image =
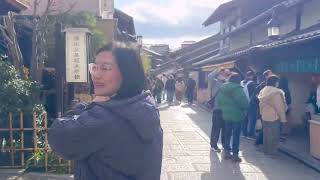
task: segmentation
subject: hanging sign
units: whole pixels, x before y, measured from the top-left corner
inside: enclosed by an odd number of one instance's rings
[[[87,44],[87,36],[88,32],[89,32],[87,28],[70,28],[65,30],[66,48],[66,81],[69,82],[88,82],[88,65]]]

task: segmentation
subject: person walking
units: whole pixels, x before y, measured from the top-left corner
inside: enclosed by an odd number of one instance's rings
[[[189,106],[190,105],[192,105],[194,100],[194,94],[196,85],[196,81],[190,77],[189,77],[187,81],[187,85],[186,92]]]
[[[101,48],[96,55],[96,62],[89,65],[89,70],[91,74],[94,87],[95,97],[92,103],[88,104],[79,104],[61,118],[55,120],[48,131],[48,138],[50,146],[55,153],[67,160],[75,160],[74,180],[129,180],[133,179],[146,180],[160,180],[162,159],[163,139],[163,131],[160,124],[159,112],[156,107],[154,100],[150,94],[142,92],[144,87],[145,77],[140,56],[134,49],[110,44]]]
[[[171,75],[167,81],[165,85],[165,89],[167,93],[167,101],[170,106],[173,102],[175,93],[176,89],[175,91],[175,85],[176,81],[175,81],[173,76]]]
[[[176,86],[176,100],[179,105],[182,101],[183,97],[183,96],[185,92],[186,86],[185,88],[185,84],[182,78],[181,77],[179,78],[178,79],[175,86]]]
[[[166,75],[167,74],[163,74],[161,78],[162,81],[164,85],[165,85],[168,79]],[[166,90],[164,90],[162,94],[162,99],[165,100],[166,98],[166,93],[167,95]]]
[[[274,75],[272,71],[272,70],[269,69],[263,72],[260,84],[257,86],[255,92],[253,97],[252,95],[252,98],[250,102],[250,105],[252,105],[256,107],[255,109],[258,116],[257,115],[256,122],[258,118],[261,122],[262,121],[261,118],[259,103],[260,103],[258,97],[258,96],[261,91],[266,85],[267,84],[266,82],[269,77],[273,75]],[[258,134],[255,141],[254,145],[257,147],[258,147],[263,144],[263,130],[260,130]],[[252,126],[251,128],[253,128]],[[262,122],[261,123],[262,125]]]
[[[255,128],[257,116],[256,111],[257,113],[256,106],[253,106],[249,105],[247,116],[243,122],[242,133],[244,137],[248,137],[253,138],[255,135]],[[255,89],[257,85],[254,80],[255,76],[255,73],[252,71],[248,71],[246,74],[246,78],[240,83],[243,88],[244,91],[249,102],[250,102],[252,97],[254,94]]]
[[[157,78],[156,79],[154,91],[155,98],[158,104],[161,104],[162,100],[162,94],[164,87],[164,85],[161,79]]]
[[[217,102],[218,106],[222,109],[222,115],[225,122],[225,140],[224,159],[232,159],[233,162],[240,162],[242,161],[239,155],[240,138],[241,130],[241,125],[246,116],[246,112],[248,107],[248,101],[246,96],[241,85],[240,84],[241,80],[241,76],[237,73],[233,73],[230,77],[228,81],[222,85],[218,93],[217,97]],[[231,140],[232,136],[232,147],[230,146]],[[232,156],[231,154],[232,151]]]
[[[221,152],[221,149],[217,146],[220,136],[220,131],[221,133],[221,139],[222,145],[224,145],[225,139],[225,125],[224,121],[222,117],[222,111],[217,104],[216,97],[220,88],[225,82],[227,78],[228,74],[227,75],[228,70],[226,69],[220,69],[218,73],[214,72],[210,73],[208,76],[208,87],[210,98],[210,99],[209,103],[211,108],[213,109],[212,120],[211,136],[210,140],[211,150],[217,152]]]
[[[263,122],[263,149],[265,154],[270,155],[277,155],[280,137],[280,123],[286,123],[286,108],[287,110],[285,99],[285,95],[282,90],[278,88],[279,84],[279,77],[273,75],[267,78],[266,87],[262,89],[258,97],[260,102],[260,111]]]

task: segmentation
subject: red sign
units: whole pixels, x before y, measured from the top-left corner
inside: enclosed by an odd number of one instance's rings
[[[31,6],[31,0],[6,0],[7,2],[18,8],[22,10],[29,9]]]

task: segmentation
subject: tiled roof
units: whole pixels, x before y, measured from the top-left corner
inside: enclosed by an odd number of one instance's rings
[[[279,13],[283,12],[293,7],[295,7],[299,4],[303,3],[309,0],[286,0],[276,5],[253,18],[244,23],[240,26],[234,30],[224,36],[229,36],[244,30],[264,21],[267,21],[271,19],[272,15],[273,12],[275,11]]]
[[[211,57],[200,62],[192,64],[195,66],[199,66],[208,64],[213,63],[218,63],[231,58],[236,58],[249,53],[258,51],[269,50],[276,48],[278,48],[284,46],[292,45],[296,44],[313,40],[320,39],[320,23],[304,30],[290,33],[285,36],[281,37],[279,40],[273,41],[269,40],[265,41],[253,46],[249,47],[241,48],[243,49],[233,51],[226,54],[221,54],[214,57]]]
[[[263,12],[267,11],[269,9],[275,5],[284,2],[286,2],[286,4],[290,4],[295,1],[298,1],[296,0],[245,0],[233,0],[228,2],[227,2],[219,6],[213,13],[203,24],[204,26],[208,26],[217,22],[221,21],[226,17],[232,15],[232,12],[236,10],[238,8],[242,10],[241,17],[242,22],[246,22],[254,18]]]
[[[19,12],[20,10],[20,9],[5,1],[1,0],[0,1],[0,15],[7,15],[9,11]]]
[[[305,42],[309,40],[314,40],[320,38],[320,29],[310,32],[304,33],[297,35],[291,36],[281,40],[276,41],[271,43],[265,44],[262,47],[262,49],[267,49],[276,48],[282,46],[290,45],[295,44],[302,42]]]
[[[205,53],[200,55],[193,58],[188,59],[185,63],[193,63],[201,61],[210,57],[214,56],[218,54],[220,49],[219,48],[215,48],[217,49],[214,49]]]
[[[198,66],[205,65],[212,63],[218,63],[222,62],[226,59],[239,57],[240,56],[256,50],[260,48],[260,45],[256,45],[258,46],[255,46],[247,48],[243,48],[239,50],[238,50],[223,54],[218,54],[215,56],[211,57],[199,62],[193,64],[194,66]]]
[[[229,1],[219,6],[206,20],[203,24],[204,26],[208,26],[215,23],[219,21],[231,11],[236,7],[236,5],[235,1]]]
[[[158,71],[162,71],[162,69],[167,69],[165,68],[171,67],[172,64],[176,64],[179,62],[185,63],[186,65],[188,62],[191,66],[193,62],[200,61],[211,56],[213,56],[218,53],[219,49],[219,46],[220,34],[217,34],[202,40],[188,47],[178,50],[174,52],[170,53],[170,60],[164,63],[159,67]]]
[[[209,44],[199,47],[188,52],[180,56],[175,59],[178,62],[186,62],[190,60],[191,59],[193,59],[208,53],[208,52],[217,51],[220,47],[219,41],[216,41]]]
[[[156,52],[144,47],[143,50],[149,53],[159,57],[162,57],[162,55]]]
[[[203,48],[201,47],[206,46],[209,44],[214,43],[220,40],[221,35],[219,33],[204,39],[189,46],[185,48],[180,49],[170,53],[170,57],[174,59],[176,59],[180,56],[182,56],[189,52],[193,51],[199,48]]]
[[[134,35],[136,34],[135,30],[134,21],[132,17],[117,9],[115,9],[114,16],[114,18],[118,19],[118,27],[122,33],[122,31],[125,31],[127,34]]]

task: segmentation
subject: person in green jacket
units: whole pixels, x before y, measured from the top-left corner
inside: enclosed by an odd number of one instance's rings
[[[225,122],[225,129],[226,127],[225,133],[224,156],[225,159],[232,159],[233,162],[239,162],[243,161],[239,157],[239,148],[240,142],[241,126],[242,122],[245,118],[248,105],[248,101],[242,86],[240,84],[241,80],[241,76],[237,73],[233,73],[230,77],[228,81],[222,85],[218,93],[217,97],[217,101],[218,105],[222,110],[223,118]],[[232,148],[230,147],[231,137],[233,137],[232,142]],[[231,154],[232,151],[232,156]]]

